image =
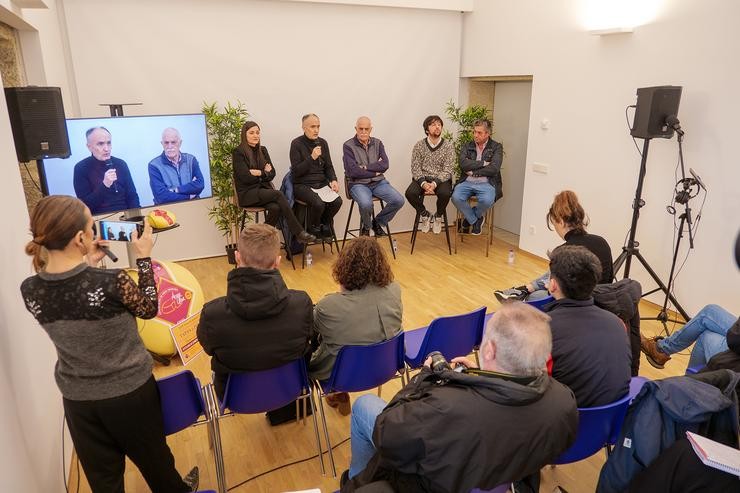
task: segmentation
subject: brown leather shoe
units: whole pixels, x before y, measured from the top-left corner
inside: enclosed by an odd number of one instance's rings
[[[666,362],[670,360],[671,356],[661,351],[657,345],[658,337],[647,338],[640,334],[640,341],[641,350],[645,355],[649,363],[654,367],[659,369],[663,369]]]
[[[338,408],[339,413],[345,416],[349,415],[351,411],[351,405],[350,401],[349,394],[345,392],[340,392],[338,393],[328,394],[326,397],[326,401],[329,406],[334,408]]]

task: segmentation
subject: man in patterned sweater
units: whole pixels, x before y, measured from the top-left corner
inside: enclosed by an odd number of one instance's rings
[[[441,137],[443,125],[442,119],[437,115],[430,115],[423,120],[423,128],[427,136],[416,143],[412,152],[412,161],[411,165],[412,181],[405,193],[407,200],[419,213],[422,220],[421,231],[427,233],[430,229],[430,225],[435,234],[439,234],[442,228],[443,214],[449,202],[452,191],[452,174],[455,162],[454,146],[451,141],[447,141]],[[426,194],[436,195],[436,211],[433,215],[425,208],[423,200]]]

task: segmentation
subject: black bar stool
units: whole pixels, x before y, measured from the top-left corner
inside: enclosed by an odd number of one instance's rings
[[[416,240],[419,229],[419,225],[421,221],[421,214],[417,211],[415,216],[414,223],[414,228],[412,232],[411,241],[411,254],[413,254]],[[443,213],[444,224],[443,226],[447,242],[448,247],[449,255],[452,255],[451,240],[450,242],[449,227],[448,218],[446,208]],[[424,198],[431,196],[436,196],[436,193],[432,191],[432,192],[424,192]]]
[[[351,219],[355,204],[355,201],[349,192],[349,186],[347,178],[345,176],[345,194],[347,199],[351,201],[350,208],[348,215],[343,238],[342,247],[343,248],[348,235],[357,238],[357,234],[360,230],[362,226],[353,229],[349,229]],[[396,253],[393,247],[393,240],[389,225],[385,227],[391,250],[394,259],[396,259]],[[380,203],[381,209],[386,206],[383,201],[377,197],[373,196],[373,200],[372,219],[375,220],[375,214],[374,207],[375,203]]]
[[[294,199],[295,204],[303,209],[303,224],[304,230],[308,231],[309,223],[308,225],[310,211],[307,203],[298,199]],[[305,257],[308,252],[308,248],[310,245],[321,244],[324,252],[327,240],[323,238],[317,238],[317,240],[313,242],[304,244],[302,259],[302,269],[305,268]],[[332,237],[327,241],[330,246],[330,253],[334,252],[334,246],[336,246],[336,251],[339,252],[340,250],[332,219],[330,226]]]

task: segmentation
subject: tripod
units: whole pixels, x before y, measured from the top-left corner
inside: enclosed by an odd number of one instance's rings
[[[667,335],[668,331],[667,322],[682,323],[691,319],[686,312],[670,291],[673,280],[678,251],[683,232],[684,223],[688,220],[690,226],[690,209],[686,206],[687,211],[680,216],[681,220],[678,238],[674,252],[668,286],[663,282],[649,264],[639,250],[639,243],[635,239],[640,210],[646,204],[641,196],[645,177],[650,138],[645,138],[643,148],[637,188],[633,205],[633,212],[628,242],[623,248],[621,253],[614,262],[613,269],[615,275],[624,263],[624,278],[628,278],[630,272],[632,257],[636,258],[650,275],[659,287],[641,295],[644,297],[658,291],[663,291],[665,295],[665,300],[659,313],[654,317],[641,317],[641,320],[656,320],[661,322]],[[667,306],[669,300],[684,319],[684,321],[669,319],[667,311]],[[683,163],[681,145],[682,131],[679,135],[679,151],[681,155],[681,164],[683,173]],[[693,237],[690,244],[693,248]]]

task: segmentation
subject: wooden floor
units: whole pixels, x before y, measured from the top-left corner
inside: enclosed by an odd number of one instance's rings
[[[455,256],[448,254],[444,235],[419,234],[414,254],[410,256],[410,234],[398,234],[398,259],[391,261],[395,277],[402,287],[404,311],[403,317],[404,329],[412,329],[427,325],[434,317],[465,312],[486,305],[489,311],[495,311],[499,305],[492,294],[494,289],[505,288],[535,278],[547,269],[546,261],[517,250],[518,236],[497,230],[490,256],[485,258],[483,238],[467,237]],[[270,427],[263,415],[229,417],[221,421],[227,484],[230,489],[253,477],[283,465],[311,457],[317,453],[311,421]],[[338,489],[338,479],[321,475],[318,459],[314,458],[264,475],[231,490],[237,492],[279,492],[317,488],[324,492],[332,492]],[[168,438],[179,471],[184,475],[194,464],[200,467],[200,489],[216,488],[215,470],[204,426],[184,430]],[[314,265],[301,271],[300,256],[296,257],[298,270],[293,270],[289,261],[283,261],[280,269],[289,288],[305,290],[315,303],[326,294],[338,290],[331,276],[331,266],[336,256],[327,249],[324,253],[319,245],[311,248]],[[554,485],[561,485],[571,493],[593,492],[605,454],[598,454],[576,464],[543,469],[542,492],[552,492]],[[231,267],[223,256],[209,259],[181,262],[200,280],[206,301],[226,293],[226,277]],[[332,444],[342,443],[335,448],[338,475],[348,467],[350,457],[349,438],[349,417],[342,417],[335,409],[326,408]],[[642,357],[640,374],[651,379],[683,374],[688,359],[686,355],[676,355],[663,370],[656,370]],[[128,462],[125,480],[126,492],[147,492],[148,488],[135,467]],[[210,358],[203,353],[188,366],[203,383],[210,380]],[[156,365],[155,374],[157,378],[183,370],[178,358],[169,366]],[[382,397],[388,401],[399,389],[400,383],[395,381],[383,386]],[[643,322],[643,333],[656,334],[661,327],[657,322]],[[71,467],[70,492],[77,489],[76,467]],[[643,302],[642,316],[655,314],[654,305]],[[508,251],[513,248],[516,254],[513,266],[507,263]],[[83,475],[79,491],[90,492]],[[380,241],[390,256],[388,241]],[[451,432],[461,423],[450,423]]]

